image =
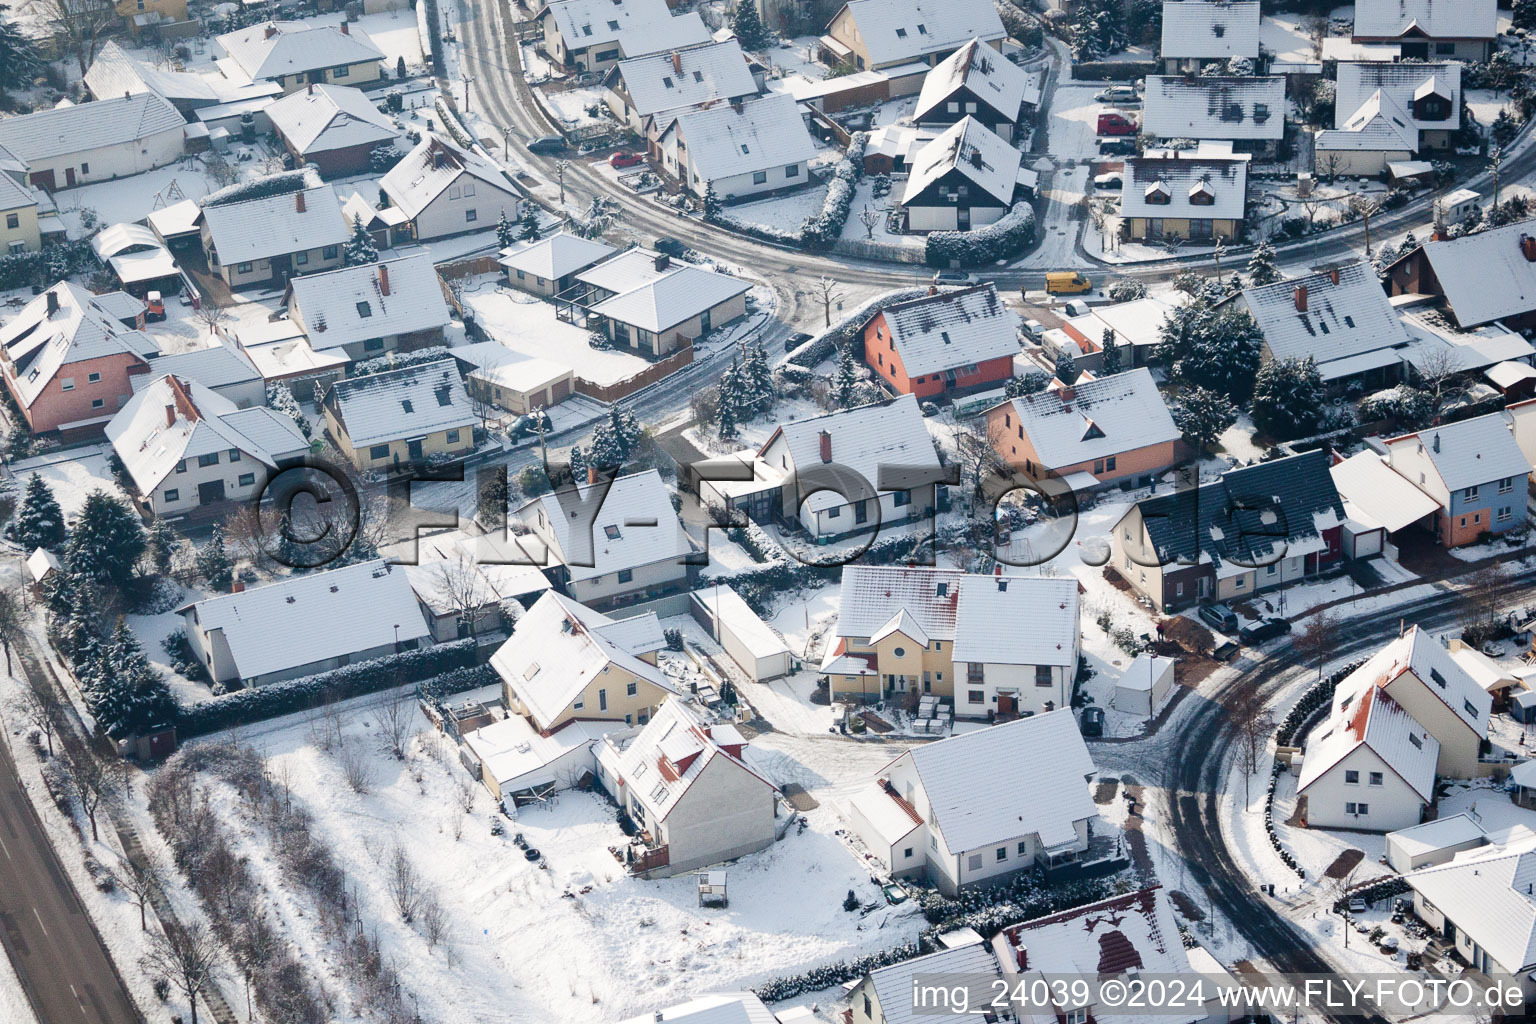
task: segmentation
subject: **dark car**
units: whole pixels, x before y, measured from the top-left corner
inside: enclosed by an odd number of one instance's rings
[[[664,236],[656,239],[654,249],[658,252],[679,259],[683,258],[687,252],[687,246],[678,239],[668,236]]]
[[[1129,155],[1136,153],[1136,144],[1134,139],[1123,137],[1100,139],[1099,148],[1101,154],[1110,155]]]
[[[1101,737],[1104,731],[1105,713],[1101,708],[1094,706],[1083,707],[1080,720],[1080,727],[1082,735],[1086,737]]]
[[[1235,633],[1239,628],[1239,621],[1234,612],[1224,604],[1213,604],[1200,607],[1197,614],[1202,620],[1213,628],[1228,633]]]
[[[797,332],[792,334],[785,340],[785,352],[791,352],[810,339],[811,335],[804,332]]]
[[[556,135],[536,137],[527,143],[527,147],[530,152],[545,154],[559,153],[566,148],[566,143],[563,137]]]
[[[1260,620],[1244,626],[1239,630],[1239,636],[1243,642],[1252,645],[1259,644],[1289,632],[1291,627],[1287,619],[1279,618],[1270,618]]]

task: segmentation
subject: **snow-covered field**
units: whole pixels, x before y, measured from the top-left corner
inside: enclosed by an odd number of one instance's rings
[[[807,218],[818,212],[822,207],[827,190],[825,185],[786,193],[758,201],[731,205],[726,212],[732,217],[743,222],[786,231],[797,231]]]
[[[11,468],[15,477],[18,495],[23,492],[32,475],[40,475],[51,488],[67,520],[77,514],[92,491],[99,489],[128,501],[109,469],[110,446],[104,442],[98,445],[48,453],[17,462]]]
[[[11,1024],[38,1024],[37,1018],[33,1013],[10,959],[0,950],[0,1018]]]

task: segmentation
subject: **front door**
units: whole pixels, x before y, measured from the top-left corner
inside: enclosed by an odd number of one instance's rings
[[[423,451],[422,442],[420,439],[408,440],[408,456],[411,461],[420,461],[423,457]]]
[[[998,712],[999,716],[1008,715],[1014,715],[1017,711],[1017,703],[1016,696],[1012,694],[998,694]]]
[[[225,485],[223,480],[218,480],[198,484],[199,503],[205,505],[220,502],[225,499]]]
[[[75,186],[76,180],[75,169],[72,167],[67,167],[65,170],[66,188]]]

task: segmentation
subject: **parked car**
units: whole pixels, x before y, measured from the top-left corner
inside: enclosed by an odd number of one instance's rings
[[[653,248],[658,252],[676,258],[683,258],[687,252],[687,246],[678,239],[668,236],[656,238]]]
[[[1105,713],[1101,708],[1094,706],[1085,706],[1082,711],[1080,721],[1080,729],[1083,736],[1088,737],[1101,737],[1104,731]]]
[[[1063,308],[1067,317],[1074,318],[1088,315],[1092,311],[1087,303],[1082,300],[1070,300],[1064,304]]]
[[[1046,273],[1046,291],[1051,294],[1077,294],[1092,291],[1092,281],[1077,271],[1057,271]]]
[[[1291,628],[1289,621],[1283,618],[1277,618],[1259,619],[1240,628],[1239,635],[1243,642],[1252,645],[1259,644],[1289,632]]]
[[[527,145],[528,150],[533,153],[550,154],[562,152],[566,147],[565,139],[557,135],[548,135],[535,138],[529,141]]]
[[[1197,614],[1205,622],[1213,628],[1223,632],[1230,633],[1236,632],[1239,628],[1239,621],[1235,613],[1227,605],[1218,603],[1200,607]]]
[[[642,164],[644,160],[643,156],[629,151],[620,151],[611,155],[609,159],[610,166],[616,169],[620,169],[632,167]]]
[[[932,282],[937,285],[954,286],[967,286],[976,282],[975,276],[968,272],[957,270],[942,270],[933,275]]]
[[[1134,104],[1139,102],[1139,97],[1134,86],[1130,85],[1117,85],[1108,87],[1094,96],[1095,101],[1115,104]]]
[[[810,339],[811,335],[804,332],[797,332],[792,334],[785,340],[785,352],[791,352]]]
[[[1042,340],[1047,329],[1043,323],[1037,320],[1026,320],[1023,324],[1023,332],[1033,341],[1038,342]]]
[[[1101,155],[1133,155],[1136,151],[1136,144],[1134,138],[1122,136],[1099,139],[1099,148]]]
[[[1132,119],[1119,112],[1107,111],[1098,113],[1096,131],[1099,136],[1135,136],[1139,130],[1139,125]]]
[[[1094,176],[1093,183],[1095,188],[1104,189],[1118,189],[1122,187],[1123,181],[1122,172],[1114,171]]]

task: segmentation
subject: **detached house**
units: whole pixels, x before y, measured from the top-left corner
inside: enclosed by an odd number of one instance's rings
[[[0,332],[0,367],[6,386],[33,434],[58,431],[69,434],[99,431],[133,395],[131,377],[150,372],[149,358],[159,352],[156,343],[142,331],[126,327],[103,302],[109,296],[94,296],[72,283],[60,282],[29,302]]]
[[[428,253],[347,267],[293,279],[289,284],[284,302],[291,320],[302,329],[316,351],[340,351],[353,360],[365,360],[390,352],[406,352],[443,343],[450,316],[441,281]]]
[[[774,93],[744,102],[734,102],[678,112],[656,142],[663,169],[700,198],[711,188],[723,202],[809,183],[809,161],[817,152],[797,102],[788,94]]]
[[[690,346],[699,337],[746,314],[746,294],[752,289],[749,281],[649,250],[633,247],[574,274],[575,284],[556,297],[558,318],[579,320],[621,345],[650,358],[659,359]]]
[[[599,241],[586,239],[563,230],[537,241],[520,243],[502,250],[497,263],[506,269],[508,285],[515,289],[550,299],[576,284],[575,275],[614,255],[617,250]]]
[[[977,575],[933,568],[848,565],[843,570],[835,644],[830,647],[820,669],[835,699],[886,700],[914,692],[952,697],[957,717],[1004,718],[1067,707],[1071,700],[1080,649],[1078,590],[1072,580]]]
[[[1315,167],[1321,175],[1380,175],[1391,162],[1409,159],[1417,154],[1450,150],[1461,122],[1461,65],[1457,63],[1422,63],[1341,62],[1338,67],[1335,129],[1319,131],[1315,138]]]
[[[342,250],[352,233],[341,212],[340,202],[329,184],[276,195],[203,207],[200,214],[202,245],[210,267],[232,288],[249,285],[286,284],[290,277],[338,267],[342,261]]]
[[[311,84],[328,84],[366,87],[380,78],[380,63],[385,56],[367,36],[344,21],[339,25],[318,25],[303,21],[274,21],[252,25],[214,38],[238,70],[252,80],[269,80],[280,84],[285,93],[293,93]]]
[[[0,149],[25,165],[26,183],[50,191],[142,173],[169,164],[184,156],[187,123],[177,108],[157,93],[147,92],[48,109],[0,119]]]
[[[1219,156],[1204,147],[1191,156],[1176,150],[1149,150],[1144,157],[1127,158],[1122,176],[1121,219],[1123,236],[1132,241],[1185,240],[1196,243],[1237,240],[1242,235],[1245,222],[1249,157],[1243,154]],[[1204,4],[1207,0],[1187,0],[1193,4]]]
[[[1226,76],[1175,77],[1151,75],[1146,79],[1142,131],[1158,140],[1181,139],[1229,141],[1241,152],[1270,152],[1283,139],[1285,115],[1285,78],[1281,76],[1238,77]]]
[[[1144,367],[1007,400],[987,412],[988,435],[997,454],[1007,465],[1033,479],[1057,478],[1081,494],[1114,482],[1127,486],[1147,486],[1153,477],[1174,465],[1179,432],[1149,370]]]
[[[1006,141],[1012,142],[1027,97],[1038,103],[1039,96],[1031,75],[979,39],[972,39],[925,75],[913,117],[914,123],[924,127],[944,128],[971,116]]]
[[[962,230],[999,221],[1011,208],[1022,161],[1022,153],[969,115],[920,148],[910,161],[911,169],[900,203],[911,231]]]
[[[692,11],[673,17],[665,0],[554,0],[538,14],[545,54],[566,70],[581,73],[605,72],[623,60],[674,48],[709,43],[712,36],[697,12]]]
[[[1345,513],[1324,452],[1314,451],[1228,471],[1216,481],[1196,485],[1186,482],[1137,503],[1113,526],[1111,565],[1157,609],[1167,614],[1203,602],[1235,599],[1321,573],[1341,563]]]
[[[364,173],[369,170],[373,151],[394,142],[398,134],[389,117],[380,112],[360,89],[323,85],[310,85],[271,104],[265,112],[280,140],[298,167],[312,162],[325,177]]]
[[[1536,327],[1536,222],[1525,221],[1466,235],[1456,239],[1427,241],[1390,265],[1387,275],[1390,295],[1431,296],[1438,298],[1447,316],[1464,330],[1498,321],[1518,331]]]
[[[1019,353],[1018,316],[1001,301],[992,283],[893,304],[876,313],[864,327],[863,357],[866,364],[898,393],[932,398],[999,384],[1012,376],[1013,358]]]
[[[0,254],[11,255],[26,251],[37,252],[43,247],[39,218],[40,198],[13,177],[0,170]]]
[[[1162,5],[1162,32],[1159,53],[1165,74],[1197,73],[1213,64],[1222,64],[1236,58],[1245,58],[1257,62],[1260,56],[1261,4],[1256,0],[1166,0]]]
[[[391,471],[405,466],[463,457],[474,450],[474,428],[477,421],[454,359],[446,358],[365,376],[338,380],[329,387],[321,403],[327,431],[344,454],[361,470]]]
[[[1505,841],[1458,853],[1449,862],[1412,872],[1404,878],[1413,891],[1414,914],[1453,947],[1473,971],[1516,978],[1527,1001],[1536,996],[1536,983],[1531,976],[1536,963],[1536,836],[1518,828]]]
[[[913,65],[936,65],[974,38],[998,50],[1008,35],[994,6],[984,0],[849,0],[832,19],[819,42],[823,57],[832,67],[850,67],[857,71],[903,68]]]
[[[1482,61],[1490,58],[1497,33],[1497,0],[1465,0],[1452,4],[1428,0],[1356,0],[1352,40],[1356,44],[1396,45],[1398,57],[1420,60],[1448,58],[1463,61]]]
[[[647,132],[651,120],[686,109],[721,103],[742,103],[762,90],[737,40],[732,39],[679,48],[624,60],[606,74],[607,105],[617,120],[623,121],[638,135],[647,138],[656,157],[655,137]]]
[[[402,213],[411,238],[422,241],[473,231],[494,229],[502,213],[513,223],[521,217],[522,199],[500,167],[477,151],[462,148],[441,135],[429,134],[379,180],[380,198],[388,200],[387,207]]]
[[[1435,500],[1438,506],[1428,525],[1438,541],[1448,547],[1480,542],[1487,535],[1525,526],[1527,519],[1527,489],[1531,466],[1502,413],[1493,413],[1386,440],[1387,463],[1395,472]]]
[[[849,826],[884,869],[897,877],[924,876],[949,896],[970,885],[996,883],[1013,874],[1041,867],[1047,871],[1072,863],[1089,849],[1090,826],[1097,813],[1088,785],[1096,770],[1070,710],[1065,709],[921,745],[896,757],[849,800]]]
[[[996,958],[976,933],[970,932],[973,941],[951,945],[948,941],[950,935],[965,936],[967,930],[939,936],[941,948],[935,952],[896,962],[872,971],[854,986],[849,994],[850,1007],[844,1020],[849,1024],[902,1024],[920,1020],[925,1011],[917,1005],[918,978],[939,976],[954,979],[965,987],[978,1002],[990,998],[982,995],[984,991],[996,992],[995,986],[1000,980]]]

